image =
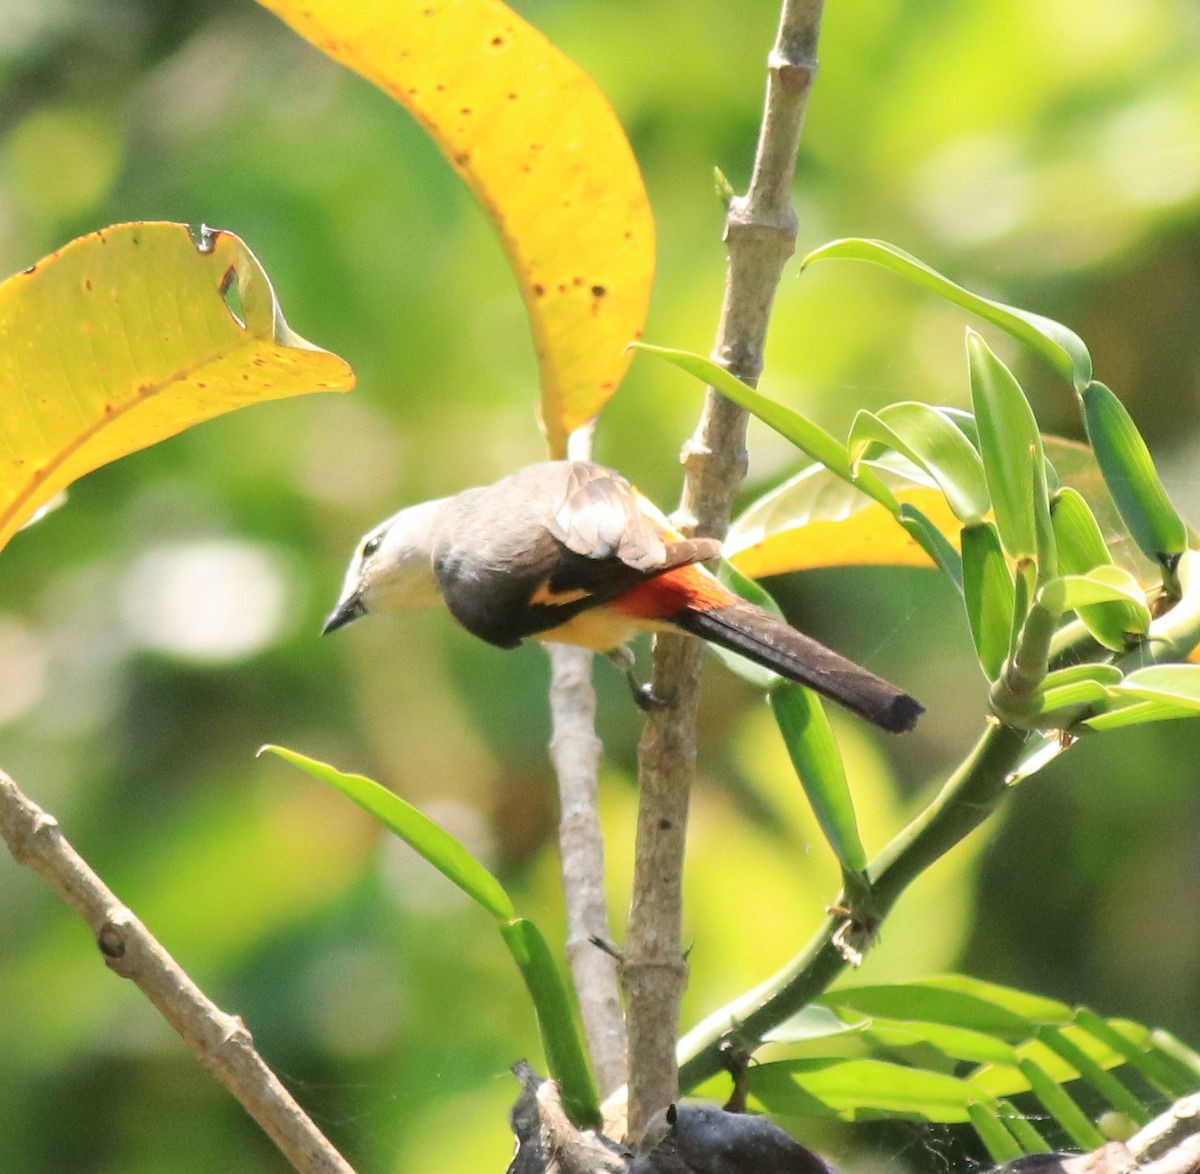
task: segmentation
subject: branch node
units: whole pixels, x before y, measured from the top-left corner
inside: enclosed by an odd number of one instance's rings
[[[96,934],[97,945],[108,963],[121,960],[126,953],[128,937],[127,930],[134,916],[128,908],[122,907],[112,913]]]
[[[817,72],[818,64],[815,58],[794,58],[777,48],[768,55],[768,69],[785,92],[792,94],[801,94],[810,89]]]

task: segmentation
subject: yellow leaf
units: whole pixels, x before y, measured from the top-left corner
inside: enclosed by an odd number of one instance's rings
[[[810,568],[850,565],[933,566],[924,551],[897,523],[889,511],[821,466],[813,465],[755,503],[732,525],[724,546],[725,556],[744,574],[756,578]],[[921,510],[955,546],[958,542],[959,525],[938,489],[882,467],[872,466],[902,503],[907,502]]]
[[[284,321],[267,276],[243,242],[231,233],[205,231],[198,244],[185,224],[143,223],[119,225],[82,237],[0,285],[0,546],[64,487],[100,465],[178,433],[189,426],[247,404],[314,391],[347,390],[354,382],[347,363],[292,333]]]
[[[623,348],[642,334],[653,274],[655,230],[636,160],[610,106],[588,75],[499,0],[260,0],[299,33],[342,64],[364,76],[410,110],[473,191],[495,225],[513,266],[531,321],[542,381],[541,421],[553,456],[563,455],[567,434],[595,417],[616,388],[630,361]]]

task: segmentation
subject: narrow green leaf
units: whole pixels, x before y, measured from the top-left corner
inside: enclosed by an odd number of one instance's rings
[[[1105,1139],[1099,1130],[1086,1116],[1068,1093],[1058,1084],[1033,1060],[1024,1059],[1019,1063],[1020,1070],[1043,1105],[1081,1150],[1088,1151],[1099,1148],[1105,1144]]]
[[[579,1128],[598,1127],[600,1120],[598,1101],[576,1031],[563,982],[542,935],[533,923],[516,917],[511,900],[493,876],[441,827],[396,795],[364,776],[344,773],[324,763],[279,746],[267,745],[260,749],[277,755],[342,793],[389,828],[495,918],[501,934],[519,968],[532,997],[551,1074],[561,1085],[568,1115]]]
[[[1108,662],[1090,662],[1070,666],[1056,670],[1046,675],[1045,682],[1046,688],[1060,688],[1083,682],[1093,682],[1108,687],[1119,684],[1123,679],[1123,674],[1120,668]]]
[[[934,1073],[874,1059],[827,1060],[818,1058],[766,1063],[750,1067],[748,1074],[749,1090],[769,1111],[783,1115],[811,1114],[848,1120],[866,1120],[892,1116],[915,1117],[932,1122],[953,1123],[967,1120],[967,1106],[979,1096],[965,1081],[942,1073]]]
[[[560,972],[542,934],[535,924],[522,917],[500,925],[500,932],[520,970],[534,1004],[547,1062],[552,1078],[558,1082],[562,1093],[564,1108],[573,1124],[579,1129],[598,1129],[601,1124],[601,1114],[596,1089],[576,1029],[570,1001]]]
[[[948,576],[959,592],[963,592],[963,577],[961,556],[932,521],[917,507],[905,501],[901,506],[898,518],[900,524],[914,539],[939,568]]]
[[[1086,718],[1081,724],[1091,730],[1101,732],[1160,721],[1195,717],[1195,709],[1160,701],[1145,700],[1126,703],[1111,703],[1102,710]]]
[[[764,1042],[787,1044],[807,1043],[814,1040],[827,1041],[832,1037],[848,1034],[861,1034],[869,1024],[869,1020],[861,1019],[853,1023],[846,1023],[828,1008],[815,1004],[809,1004],[798,1013],[763,1036]]]
[[[1195,711],[1200,709],[1200,664],[1162,664],[1139,669],[1127,675],[1118,687],[1120,693],[1153,701],[1166,702],[1174,706]]]
[[[1068,667],[1048,673],[1035,696],[1033,707],[1036,713],[1049,714],[1082,706],[1109,702],[1111,689],[1123,679],[1120,668],[1106,663],[1088,663]]]
[[[948,974],[923,979],[920,985],[936,992],[951,992],[997,1008],[1030,1024],[1066,1024],[1072,1020],[1072,1010],[1068,1005],[1058,1000],[962,974]]]
[[[1005,550],[1015,562],[1033,560],[1037,562],[1039,582],[1055,573],[1053,535],[1050,519],[1045,462],[1038,425],[1025,394],[1007,367],[994,354],[980,336],[969,330],[967,340],[972,400],[979,431],[982,459],[998,530]]]
[[[888,1048],[904,1048],[923,1043],[951,1060],[980,1064],[1001,1064],[1014,1065],[1018,1060],[1013,1046],[991,1033],[919,1019],[898,1020],[874,1015],[868,1021],[867,1035]]]
[[[965,524],[977,523],[989,511],[991,504],[980,455],[961,430],[938,409],[922,403],[904,402],[885,407],[877,415],[861,410],[854,419],[849,440],[849,450],[856,469],[861,458],[873,444],[882,444],[906,457],[932,477],[957,518]]]
[[[1029,1119],[1007,1100],[1000,1100],[997,1106],[998,1115],[1021,1146],[1026,1154],[1045,1153],[1052,1149]]]
[[[1195,1090],[1195,1079],[1183,1077],[1154,1050],[1147,1050],[1129,1039],[1111,1023],[1089,1009],[1082,1007],[1076,1010],[1075,1023],[1080,1029],[1123,1056],[1128,1063],[1139,1070],[1151,1084],[1173,1099],[1187,1095]]]
[[[1098,567],[1111,565],[1112,561],[1098,522],[1083,496],[1073,488],[1067,487],[1056,492],[1051,504],[1051,515],[1056,541],[1060,572],[1068,575],[1085,574]],[[1147,631],[1150,617],[1142,596],[1136,603],[1116,601],[1079,607],[1079,618],[1098,642],[1114,651],[1124,651],[1132,641]]]
[[[886,242],[859,238],[832,241],[811,252],[802,263],[802,270],[817,261],[829,258],[859,259],[879,264],[922,288],[926,289],[996,325],[1040,355],[1081,392],[1092,377],[1092,361],[1084,343],[1074,332],[1051,319],[973,294],[906,252]]]
[[[1112,564],[1096,566],[1085,574],[1060,576],[1045,583],[1037,594],[1037,600],[1043,607],[1057,615],[1093,604],[1120,601],[1143,609],[1145,629],[1149,628],[1150,618],[1142,587],[1130,573]]]
[[[992,1161],[999,1164],[1014,1160],[1023,1156],[1024,1152],[1017,1140],[1009,1131],[995,1109],[981,1102],[973,1102],[968,1105],[969,1119],[987,1150]]]
[[[1031,713],[1048,719],[1037,724],[1044,728],[1053,725],[1061,729],[1071,727],[1084,716],[1082,712],[1072,712],[1082,707],[1102,704],[1109,699],[1109,691],[1097,681],[1077,681],[1067,685],[1051,687],[1044,685],[1035,692],[1031,705]]]
[[[855,478],[846,447],[828,432],[799,413],[775,402],[745,384],[709,358],[689,352],[634,342],[636,348],[661,358],[694,376],[757,417],[808,455],[863,491],[896,515],[901,508],[893,494],[872,470],[864,469]]]
[[[1003,552],[996,527],[990,521],[964,527],[961,535],[964,596],[970,628],[982,669],[989,680],[995,680],[999,675],[1011,643],[1014,618],[1014,581]]]
[[[1187,549],[1187,529],[1172,505],[1160,480],[1147,446],[1124,406],[1106,385],[1091,381],[1081,394],[1086,430],[1107,486],[1128,529],[1142,552],[1162,566],[1166,580],[1172,581],[1178,557]]]
[[[868,859],[859,835],[856,817],[840,754],[827,717],[817,697],[810,691],[789,682],[772,689],[769,695],[771,707],[795,769],[821,828],[840,863],[851,872],[861,873],[866,867]]]
[[[1038,1031],[1038,1039],[1076,1071],[1117,1109],[1133,1118],[1141,1126],[1150,1120],[1150,1114],[1132,1092],[1112,1073],[1106,1070],[1082,1049],[1056,1028],[1045,1026]]]
[[[344,773],[327,764],[276,745],[266,745],[259,752],[267,751],[283,759],[337,790],[374,816],[501,923],[508,922],[516,915],[510,898],[496,879],[455,838],[413,806],[379,784],[361,775]]]
[[[892,1019],[944,1024],[986,1033],[1011,1042],[1018,1042],[1033,1034],[1036,1024],[1024,1015],[989,998],[981,997],[967,990],[952,989],[936,980],[847,988],[827,993],[818,999],[818,1003],[840,1011],[844,1009],[871,1016],[880,1016]]]
[[[1159,1053],[1169,1057],[1186,1072],[1190,1073],[1191,1079],[1200,1081],[1200,1055],[1169,1032],[1162,1028],[1151,1031],[1151,1039]]]

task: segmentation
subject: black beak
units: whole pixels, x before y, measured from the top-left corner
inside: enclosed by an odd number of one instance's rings
[[[359,593],[356,592],[338,604],[334,611],[327,617],[322,628],[321,635],[328,634],[366,614],[367,609],[362,602]]]

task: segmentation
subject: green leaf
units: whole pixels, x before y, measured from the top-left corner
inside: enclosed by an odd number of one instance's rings
[[[1133,576],[1123,569],[1111,564],[1096,567],[1084,574],[1063,576],[1047,581],[1037,593],[1037,601],[1049,611],[1057,615],[1093,604],[1120,601],[1144,610],[1145,629],[1149,628],[1150,619],[1149,610],[1145,603],[1144,590]]]
[[[1091,730],[1101,732],[1160,721],[1195,717],[1195,709],[1166,702],[1144,700],[1113,703],[1083,720],[1081,724]]]
[[[974,1102],[968,1105],[968,1112],[971,1123],[983,1142],[993,1162],[1000,1164],[1020,1158],[1025,1153],[1018,1141],[1008,1129],[997,1110],[980,1102]]]
[[[1170,1058],[1185,1071],[1191,1074],[1191,1078],[1200,1082],[1200,1054],[1186,1045],[1171,1033],[1160,1027],[1151,1031],[1151,1040],[1159,1053]]]
[[[771,706],[793,764],[820,826],[840,863],[849,871],[860,873],[866,868],[867,856],[859,835],[856,817],[840,754],[826,715],[817,697],[811,691],[788,682],[773,688],[769,695]]]
[[[1091,1056],[1064,1033],[1055,1028],[1046,1026],[1039,1030],[1038,1039],[1076,1071],[1117,1109],[1131,1117],[1139,1126],[1148,1123],[1151,1114],[1115,1075],[1105,1069]]]
[[[1026,1154],[1048,1149],[1037,1129],[1004,1098],[1034,1090],[1056,1120],[1078,1141],[1092,1147],[1098,1132],[1063,1086],[1084,1080],[1133,1121],[1145,1121],[1147,1109],[1114,1071],[1131,1062],[1181,1087],[1196,1086],[1200,1057],[1161,1045],[1146,1027],[1120,1020],[1106,1021],[1082,1008],[961,975],[944,975],[920,981],[836,990],[820,996],[798,1020],[824,1009],[799,1031],[773,1036],[769,1050],[749,1073],[750,1093],[758,1104],[775,1113],[863,1120],[900,1117],[947,1123],[968,1121],[993,1135],[988,1145],[1014,1150],[994,1133],[1001,1127]],[[962,1063],[977,1065],[963,1075]]]
[[[937,409],[923,403],[905,402],[887,406],[877,414],[860,410],[854,421],[849,438],[849,451],[856,470],[863,455],[874,444],[883,444],[906,457],[932,477],[958,519],[965,524],[974,524],[992,508],[980,455],[961,430]]]
[[[1122,676],[1121,669],[1109,664],[1089,663],[1069,667],[1048,673],[1035,697],[1035,710],[1040,713],[1049,713],[1107,701],[1112,687],[1120,683]]]
[[[918,1019],[897,1020],[873,1015],[866,1021],[868,1038],[890,1049],[908,1048],[923,1043],[951,1060],[982,1064],[1016,1064],[1017,1056],[1011,1045],[993,1034],[966,1028]]]
[[[1162,664],[1139,669],[1127,675],[1117,688],[1120,693],[1156,702],[1165,702],[1176,707],[1193,711],[1200,711],[1200,664]]]
[[[802,270],[819,260],[838,258],[863,260],[879,264],[922,288],[926,289],[996,325],[1040,355],[1057,371],[1073,383],[1080,392],[1092,378],[1092,360],[1084,343],[1073,331],[1048,318],[979,296],[961,287],[916,258],[893,245],[877,240],[850,238],[831,242],[811,252],[802,262]]]
[[[920,985],[935,991],[949,991],[995,1007],[1030,1023],[1068,1023],[1072,1016],[1071,1007],[1060,1001],[962,974],[949,974],[923,979]]]
[[[1054,575],[1054,550],[1044,456],[1036,419],[1019,383],[978,334],[969,331],[967,341],[972,399],[978,428],[984,468],[998,530],[1004,549],[1015,562],[1036,561],[1039,580]]]
[[[1139,1070],[1150,1083],[1172,1099],[1195,1092],[1195,1075],[1180,1072],[1153,1046],[1148,1048],[1132,1040],[1113,1023],[1104,1019],[1088,1008],[1078,1008],[1075,1018],[1076,1024],[1086,1033],[1124,1058],[1126,1062]],[[1150,1033],[1143,1028],[1137,1028],[1140,1034],[1149,1037]]]
[[[1162,566],[1166,580],[1172,580],[1177,559],[1187,548],[1188,536],[1186,527],[1172,505],[1159,478],[1148,448],[1125,408],[1109,388],[1099,382],[1090,382],[1081,395],[1087,433],[1108,488],[1127,527],[1142,552]]]
[[[1003,552],[996,528],[990,521],[964,528],[961,534],[963,589],[969,623],[982,669],[990,681],[998,677],[1011,644],[1014,619],[1014,581]]]
[[[1020,1070],[1041,1102],[1081,1150],[1088,1151],[1104,1146],[1106,1140],[1099,1130],[1086,1116],[1068,1093],[1045,1073],[1034,1060],[1024,1059],[1019,1063]]]
[[[862,1020],[855,1023],[846,1023],[828,1008],[815,1004],[810,1004],[764,1036],[764,1042],[790,1044],[805,1043],[815,1040],[827,1040],[831,1037],[853,1033],[862,1033],[868,1021]]]
[[[598,1129],[602,1123],[598,1098],[589,1068],[576,1031],[569,998],[559,970],[541,932],[535,924],[523,918],[517,918],[501,925],[500,932],[520,970],[535,1007],[543,1046],[551,1076],[559,1083],[567,1116],[579,1128]]]
[[[1016,1107],[1006,1100],[1000,1100],[997,1105],[997,1112],[1000,1118],[1026,1154],[1039,1154],[1048,1152],[1051,1148],[1026,1115],[1020,1112]]]
[[[267,751],[283,759],[337,790],[378,819],[498,921],[507,922],[515,917],[515,909],[508,895],[492,874],[469,853],[455,838],[413,806],[379,784],[361,775],[344,773],[327,764],[277,745],[265,745],[258,753]]]
[[[947,1074],[924,1071],[876,1059],[854,1059],[844,1060],[800,1059],[753,1065],[748,1072],[749,1092],[771,1112],[783,1115],[816,1115],[845,1120],[870,1120],[885,1117],[917,1118],[931,1122],[953,1123],[966,1120],[968,1105],[979,1096],[965,1082]]]
[[[939,569],[943,571],[959,591],[963,592],[963,573],[961,556],[927,515],[910,502],[903,502],[899,516],[899,523],[918,543]]]
[[[937,985],[937,980],[925,980],[921,982],[847,988],[822,995],[816,1002],[838,1011],[849,1010],[862,1014],[893,1019],[916,1020],[959,1027],[994,1035],[1002,1039],[1019,1040],[1032,1034],[1035,1024],[1024,1015],[970,992],[948,989]]]
[[[1051,516],[1056,542],[1060,572],[1070,575],[1085,574],[1098,567],[1113,565],[1098,522],[1081,493],[1066,486],[1056,493],[1051,504]],[[1150,617],[1141,593],[1135,603],[1115,601],[1078,607],[1079,618],[1098,642],[1114,651],[1124,651],[1132,641],[1147,631]]]
[[[560,1084],[569,1117],[580,1128],[595,1128],[601,1121],[596,1093],[575,1028],[569,1002],[560,974],[540,931],[533,923],[516,916],[511,900],[495,878],[462,845],[432,820],[390,791],[364,776],[344,773],[327,764],[276,745],[266,745],[259,752],[269,751],[337,790],[379,820],[495,918],[502,937],[519,968],[533,1000],[550,1073]]]
[[[636,342],[636,348],[661,358],[694,376],[757,417],[808,455],[885,506],[895,515],[899,512],[899,504],[892,493],[873,471],[865,469],[855,478],[846,447],[829,433],[796,411],[779,404],[751,388],[712,360],[693,353]]]

